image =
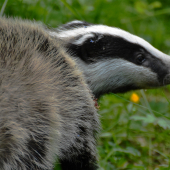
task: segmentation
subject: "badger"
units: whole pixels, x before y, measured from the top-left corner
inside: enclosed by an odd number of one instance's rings
[[[155,48],[143,39],[118,28],[101,25],[96,25],[81,21],[72,21],[60,27],[54,31],[49,31],[49,34],[54,37],[56,37],[64,41],[67,51],[71,54],[71,58],[76,62],[79,69],[81,70],[88,85],[91,90],[96,97],[100,97],[102,95],[110,92],[115,93],[119,93],[126,92],[130,90],[154,88],[162,86],[170,83],[170,57]]]
[[[72,21],[56,29],[49,29],[45,26],[29,21],[25,21],[18,19],[5,18],[0,18],[0,169],[5,170],[49,170],[53,169],[56,157],[61,166],[62,170],[96,170],[98,167],[97,163],[96,144],[97,134],[100,128],[100,124],[93,96],[99,97],[103,94],[111,92],[115,93],[144,88],[153,88],[169,84],[170,80],[170,57],[156,49],[144,40],[138,37],[120,29],[101,25],[95,25],[80,21]]]

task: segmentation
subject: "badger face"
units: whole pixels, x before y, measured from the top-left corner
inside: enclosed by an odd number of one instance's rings
[[[79,68],[84,74],[86,80],[94,94],[97,97],[105,93],[111,92],[116,93],[120,92],[124,92],[135,89],[152,88],[165,85],[170,83],[170,57],[155,48],[147,42],[141,38],[131,34],[127,32],[117,28],[100,25],[93,25],[85,22],[77,21],[72,22],[68,23],[59,28],[57,32],[50,32],[51,36],[56,36],[66,42],[66,47],[77,63]]]

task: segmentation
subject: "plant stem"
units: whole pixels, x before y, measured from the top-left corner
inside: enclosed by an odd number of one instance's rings
[[[3,16],[4,11],[7,3],[8,1],[9,0],[5,0],[2,7],[0,12],[0,16]]]

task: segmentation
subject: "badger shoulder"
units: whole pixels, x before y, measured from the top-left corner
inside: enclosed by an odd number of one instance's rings
[[[90,90],[88,88],[81,73],[76,66],[74,62],[65,51],[57,38],[53,39],[47,34],[44,26],[28,21],[23,21],[18,19],[0,18],[0,83],[1,81],[0,95],[0,169],[20,169],[24,170],[29,169],[51,169],[54,163],[56,154],[59,159],[63,168],[74,167],[78,168],[84,161],[87,169],[94,169],[96,160],[95,137],[99,125],[98,118]]]

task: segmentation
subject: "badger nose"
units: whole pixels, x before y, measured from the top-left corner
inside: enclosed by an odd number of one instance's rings
[[[170,74],[168,74],[168,76],[167,74],[163,80],[163,85],[165,85],[170,84]]]

